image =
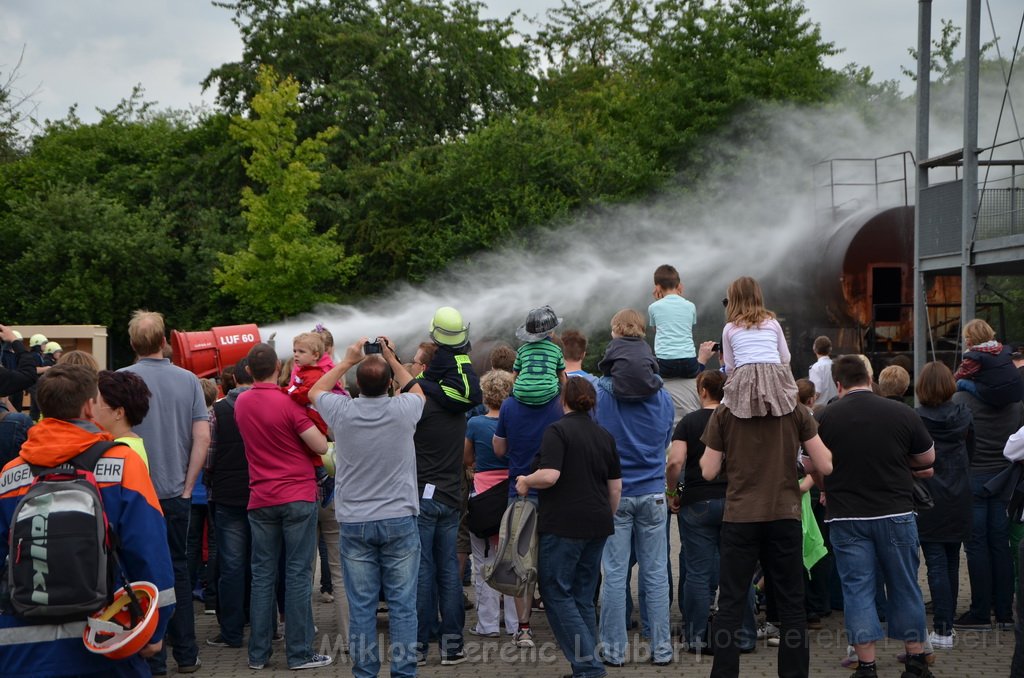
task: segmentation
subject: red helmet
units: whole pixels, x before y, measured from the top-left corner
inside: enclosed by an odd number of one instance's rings
[[[147,645],[156,630],[158,622],[158,588],[150,582],[139,581],[118,589],[111,604],[88,618],[83,635],[84,644],[88,650],[114,660],[126,659],[136,654]]]

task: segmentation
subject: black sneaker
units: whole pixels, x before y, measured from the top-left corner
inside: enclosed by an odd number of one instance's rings
[[[296,670],[313,669],[328,666],[332,664],[333,660],[331,656],[322,655],[314,653],[307,661],[299,665],[289,667],[290,670]]]
[[[241,644],[234,645],[229,643],[224,640],[222,635],[219,634],[211,638],[207,639],[206,643],[208,646],[226,648],[240,648]]]
[[[954,621],[953,628],[972,630],[988,631],[992,629],[992,625],[990,619],[981,619],[973,616],[970,612],[966,612]]]
[[[906,670],[901,674],[901,678],[936,678],[930,670],[926,661],[920,658],[910,657],[906,663]]]
[[[197,657],[195,664],[185,666],[179,665],[176,671],[180,674],[188,674],[197,672],[200,668],[202,664],[200,659]]]
[[[442,666],[451,666],[460,664],[468,660],[464,651],[460,651],[456,653],[442,658],[441,663]]]

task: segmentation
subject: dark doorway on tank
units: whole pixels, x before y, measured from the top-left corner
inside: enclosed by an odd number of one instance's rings
[[[877,322],[899,322],[901,318],[902,291],[903,273],[902,267],[896,266],[873,266],[872,271],[871,303],[874,309],[874,317]]]

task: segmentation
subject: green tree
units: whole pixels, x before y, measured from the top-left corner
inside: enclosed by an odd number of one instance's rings
[[[16,62],[6,73],[0,67],[0,163],[6,163],[11,162],[21,156],[23,149],[23,140],[18,126],[26,119],[25,111],[29,108],[34,92],[25,93],[18,88],[17,84],[20,78],[19,72],[24,58],[24,49],[23,47]]]
[[[341,131],[328,150],[328,157],[341,168],[356,162],[390,160],[419,147],[449,141],[487,125],[495,117],[529,103],[534,87],[531,54],[524,44],[513,44],[514,31],[510,22],[480,18],[480,3],[466,0],[239,0],[220,5],[234,11],[244,45],[241,61],[222,65],[207,76],[203,86],[217,86],[219,104],[232,113],[242,112],[258,91],[257,75],[260,65],[273,66],[281,75],[293,77],[300,87],[299,136],[307,138],[335,124]]]
[[[620,68],[629,63],[643,60],[649,56],[649,37],[646,33],[653,10],[648,3],[638,0],[562,0],[561,6],[546,11],[546,19],[538,28],[535,41],[553,71],[565,71],[578,68]]]
[[[166,311],[173,323],[187,323],[190,304],[175,284],[178,273],[187,263],[187,254],[177,247],[172,236],[173,219],[160,204],[133,210],[89,187],[55,183],[37,195],[17,197],[11,204],[9,213],[0,218],[0,241],[19,257],[5,257],[0,263],[0,276],[5,282],[4,318],[23,323],[56,324],[101,324],[111,329],[117,362],[127,362],[127,315],[135,308],[146,307]]]
[[[860,67],[854,63],[849,63],[839,73],[842,79],[835,96],[828,104],[843,112],[856,111],[867,121],[873,123],[882,122],[888,119],[899,109],[911,103],[902,96],[899,81],[892,79],[879,82],[874,79],[874,71],[869,67]]]
[[[102,115],[98,123],[84,124],[72,111],[64,119],[47,122],[39,135],[26,142],[16,161],[0,164],[0,240],[13,255],[0,265],[0,279],[13,281],[0,309],[0,316],[23,323],[100,323],[108,326],[116,360],[130,360],[126,328],[130,310],[142,306],[165,312],[175,328],[191,329],[242,321],[230,300],[220,294],[212,279],[218,252],[233,250],[245,235],[238,198],[245,177],[240,158],[243,148],[228,136],[229,116],[213,113],[195,115],[174,111],[157,111],[143,101],[140,89]],[[107,285],[93,275],[108,278]]]
[[[233,137],[253,151],[243,163],[249,177],[264,188],[260,194],[247,185],[242,191],[243,216],[250,237],[247,247],[231,254],[222,254],[215,278],[223,292],[237,299],[239,306],[257,322],[274,320],[309,309],[312,304],[332,299],[331,289],[344,283],[356,270],[360,258],[345,256],[344,246],[338,242],[335,227],[318,234],[305,213],[309,202],[309,195],[319,187],[321,177],[315,167],[324,163],[324,148],[337,131],[333,127],[301,142],[297,141],[295,115],[298,108],[299,85],[291,76],[279,82],[273,68],[263,67],[258,77],[260,90],[252,100],[252,118],[234,117],[230,130]]]
[[[958,47],[962,41],[962,29],[952,20],[940,18],[941,28],[939,39],[932,39],[929,68],[930,72],[938,74],[938,80],[942,83],[948,83],[963,76],[964,61],[956,57]],[[917,69],[918,51],[916,47],[910,47],[906,50],[913,60],[913,67],[900,66],[904,76],[916,82],[917,78]],[[996,46],[996,41],[992,40],[981,44],[980,50],[982,61],[987,52]]]

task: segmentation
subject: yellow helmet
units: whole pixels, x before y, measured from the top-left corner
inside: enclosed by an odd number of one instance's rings
[[[469,325],[464,323],[460,312],[452,307],[445,306],[437,309],[432,319],[430,329],[430,336],[436,343],[455,348],[461,347],[469,342]]]
[[[52,354],[56,352],[62,352],[63,350],[61,346],[58,342],[54,341],[50,341],[45,344],[43,351],[44,354]]]
[[[49,341],[46,336],[42,334],[35,334],[30,337],[29,343],[30,347],[43,346]]]

